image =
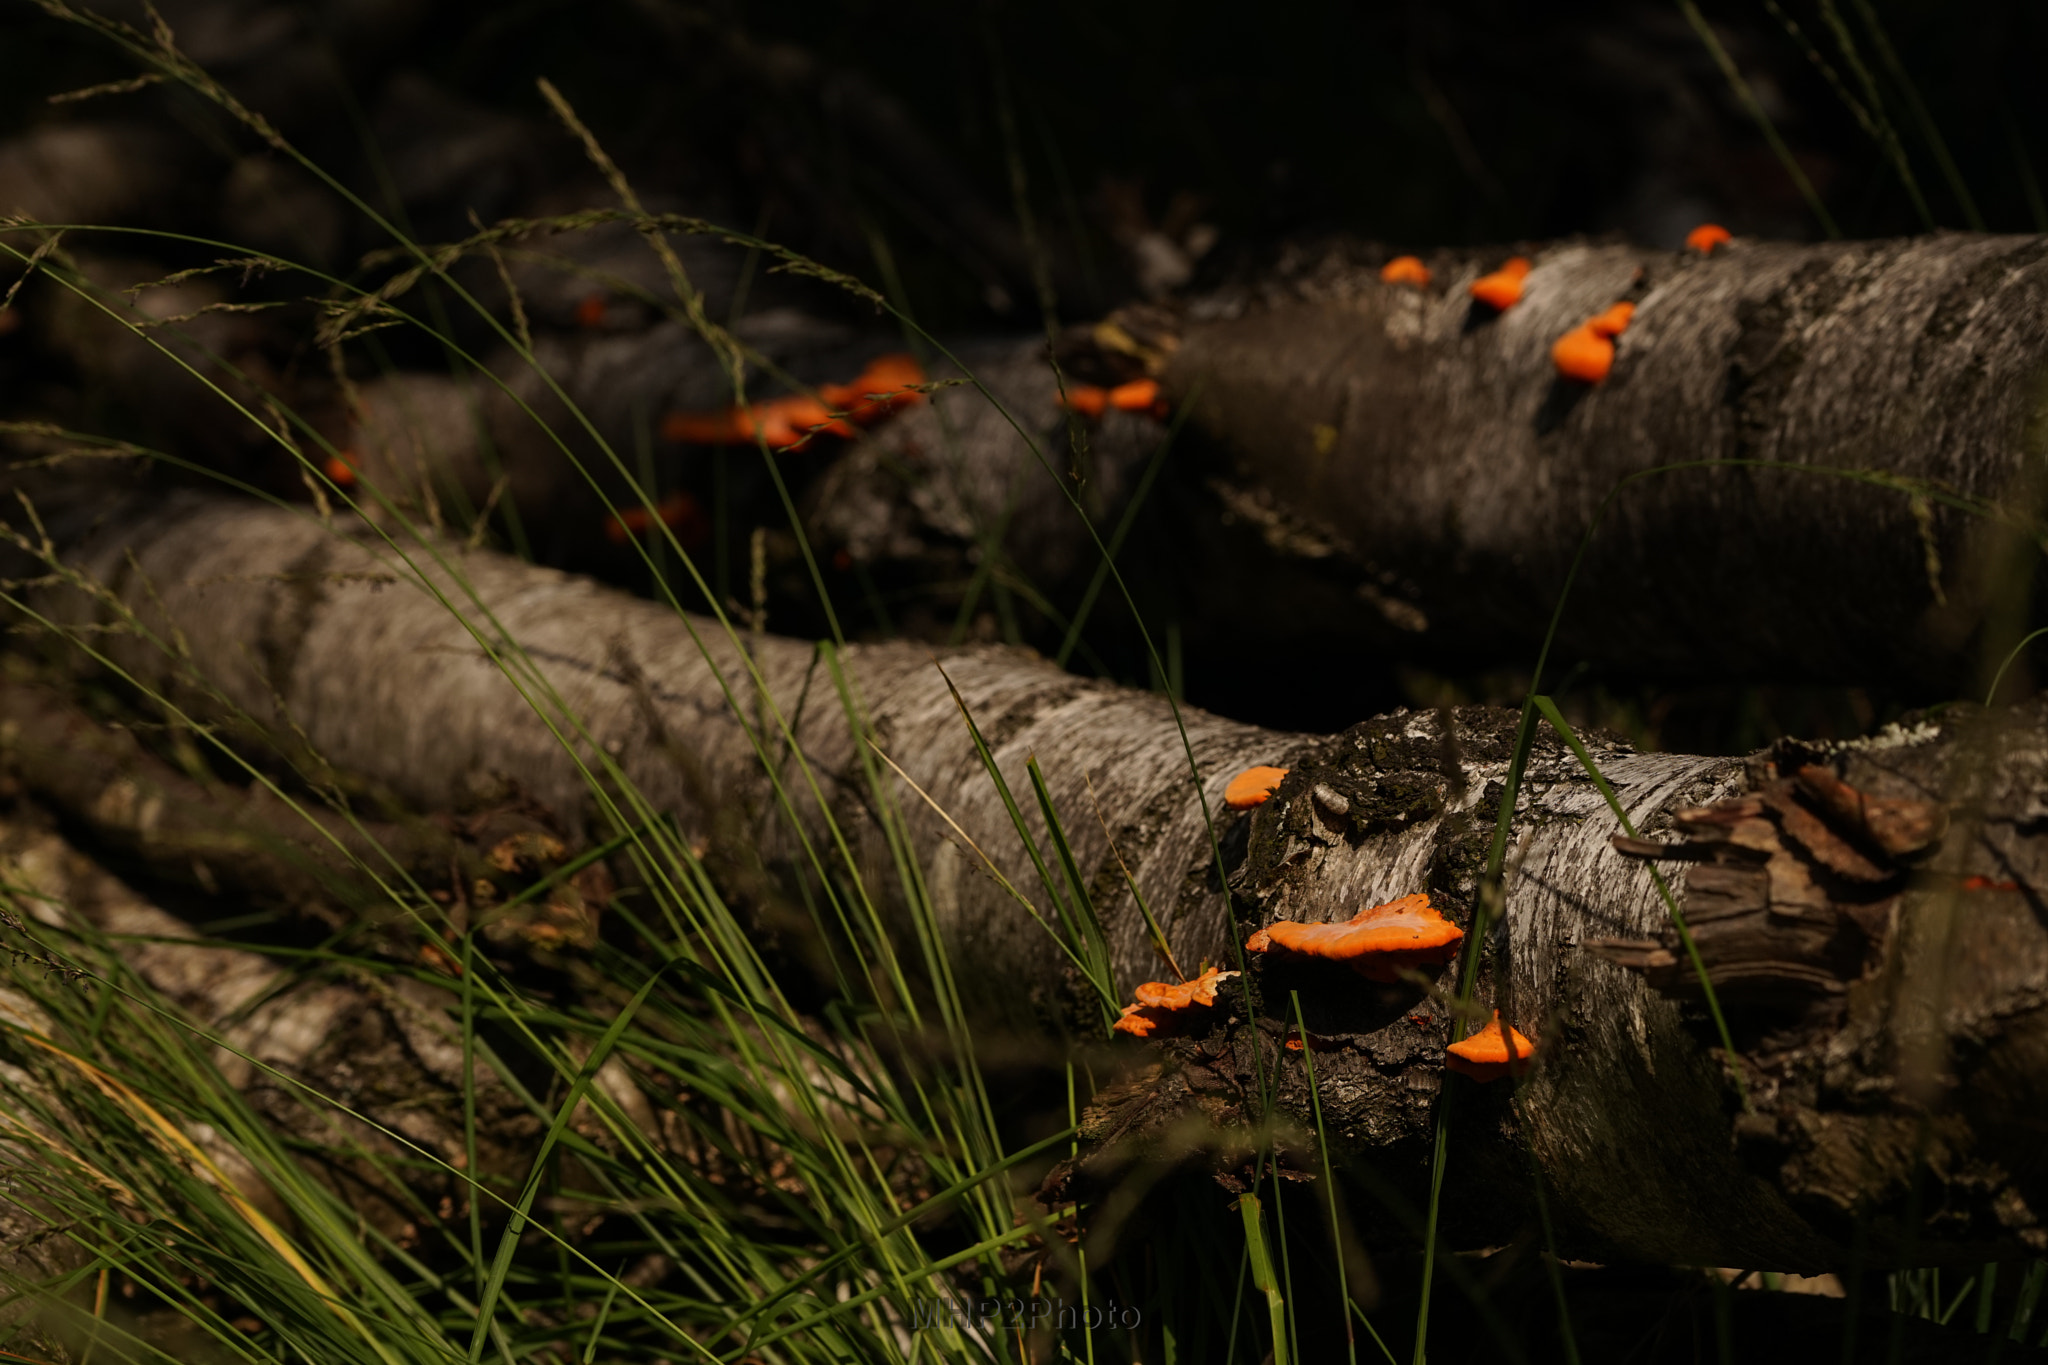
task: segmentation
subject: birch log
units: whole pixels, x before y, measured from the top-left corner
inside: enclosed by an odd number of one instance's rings
[[[1380,604],[1394,629],[1428,623],[1412,648],[1450,660],[1527,656],[1555,606],[1582,535],[1619,481],[1659,466],[1721,459],[1780,466],[1697,469],[1641,479],[1619,496],[1590,544],[1564,620],[1561,655],[1641,675],[1887,682],[1939,696],[2020,634],[2012,593],[2034,570],[1992,527],[1927,498],[1811,473],[1840,468],[2001,504],[2019,519],[2039,516],[2048,349],[2048,238],[1945,233],[1902,240],[1809,244],[1738,240],[1708,256],[1569,241],[1518,247],[1534,261],[1521,301],[1499,316],[1469,298],[1466,286],[1509,254],[1443,251],[1425,257],[1439,285],[1427,292],[1378,280],[1385,249],[1348,240],[1297,249],[1154,324],[1147,357],[1224,453],[1214,492]],[[1624,298],[1637,304],[1608,379],[1592,387],[1559,378],[1548,351],[1567,330]]]
[[[1283,1115],[1311,1116],[1302,1055],[1283,1047],[1292,990],[1301,993],[1328,1133],[1398,1188],[1424,1178],[1439,1104],[1454,1103],[1451,1238],[1471,1245],[1515,1234],[1528,1212],[1527,1138],[1570,1244],[1603,1255],[1803,1269],[1842,1264],[1853,1241],[1894,1262],[2039,1252],[2048,1193],[2027,1146],[2048,1105],[2048,935],[2039,916],[2048,723],[2039,704],[2014,714],[1962,715],[1836,749],[1792,748],[1753,760],[1638,754],[1607,740],[1589,749],[1688,910],[1741,1056],[1720,1060],[1644,862],[1613,847],[1618,828],[1578,760],[1552,737],[1535,742],[1509,824],[1508,895],[1481,957],[1477,1000],[1543,1040],[1542,1063],[1510,1110],[1507,1087],[1444,1086],[1454,970],[1402,988],[1262,967],[1227,989],[1212,1028],[1166,1045],[1164,1070],[1091,1117],[1091,1156],[1059,1177],[1079,1188],[1160,1151],[1183,1113],[1251,1123],[1263,1086]],[[1513,716],[1484,710],[1386,716],[1327,738],[1269,732],[1182,710],[1197,780],[1164,700],[1066,676],[1023,651],[875,645],[824,654],[803,641],[731,637],[713,623],[482,551],[414,542],[407,560],[302,514],[183,494],[166,500],[42,504],[63,562],[103,591],[43,590],[45,618],[82,629],[136,675],[218,711],[225,704],[432,809],[508,777],[571,823],[598,819],[580,764],[605,760],[706,848],[792,872],[800,830],[819,846],[829,812],[869,888],[895,887],[877,802],[898,807],[966,997],[993,1024],[1100,1021],[1046,934],[970,860],[983,849],[1015,886],[1040,892],[937,666],[943,664],[1016,793],[1036,756],[1106,928],[1120,991],[1160,971],[1122,876],[1127,867],[1185,963],[1233,962],[1247,932],[1276,917],[1320,922],[1420,889],[1469,927],[1511,756]],[[1810,768],[1949,820],[1944,836],[1894,856],[1794,783]],[[1248,817],[1219,808],[1227,778],[1256,761],[1292,769],[1276,796]],[[1733,853],[1710,840],[1697,867],[1657,843],[1669,831],[1710,835],[1733,802],[1756,802]],[[763,763],[740,720],[787,718],[808,773],[772,734]],[[885,751],[955,825],[894,777],[863,765]],[[1220,882],[1204,825],[1205,799],[1231,889]],[[778,819],[766,767],[795,795]],[[514,640],[531,663],[499,666]],[[882,893],[900,933],[906,908]]]

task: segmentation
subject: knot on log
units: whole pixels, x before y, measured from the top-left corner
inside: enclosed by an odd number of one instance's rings
[[[1749,795],[1674,813],[1676,828],[1688,837],[1678,844],[1616,835],[1613,847],[1632,858],[1694,860],[1684,884],[1684,918],[1717,997],[1734,1007],[1801,1007],[1834,1000],[1870,967],[1888,932],[1892,914],[1911,868],[1934,851],[1949,827],[1948,810],[1936,801],[1866,795],[1820,765],[1807,764],[1788,777],[1772,776]],[[1675,924],[1655,939],[1593,939],[1588,948],[1644,977],[1653,988],[1667,995],[1700,996],[1697,974]]]

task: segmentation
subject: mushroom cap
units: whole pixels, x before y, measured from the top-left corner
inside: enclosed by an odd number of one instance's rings
[[[332,482],[342,487],[352,487],[358,480],[357,468],[358,458],[353,450],[343,449],[325,460],[323,470]]]
[[[1099,417],[1107,410],[1109,403],[1109,391],[1099,386],[1075,383],[1069,383],[1066,387],[1063,403],[1068,409],[1083,416],[1093,418]]]
[[[1238,975],[1236,971],[1225,971],[1211,967],[1194,979],[1177,985],[1163,982],[1146,982],[1134,989],[1135,1003],[1125,1007],[1111,1029],[1138,1037],[1149,1037],[1162,1027],[1175,1024],[1174,1014],[1196,1007],[1213,1007],[1216,1002],[1216,989],[1221,982]]]
[[[1514,257],[1505,262],[1497,271],[1480,277],[1469,286],[1469,293],[1475,298],[1499,311],[1504,311],[1518,302],[1523,290],[1523,283],[1531,267],[1528,258]]]
[[[1240,773],[1231,779],[1225,789],[1224,802],[1231,809],[1250,809],[1265,803],[1273,791],[1287,775],[1288,769],[1266,766],[1257,766]]]
[[[1568,331],[1554,343],[1551,354],[1555,368],[1562,377],[1583,383],[1596,384],[1604,380],[1611,370],[1615,352],[1613,342],[1587,324]]]
[[[659,433],[666,442],[700,444],[734,444],[744,439],[738,430],[735,409],[714,412],[670,412],[663,419]]]
[[[1159,400],[1160,387],[1157,381],[1149,378],[1140,378],[1110,389],[1107,396],[1109,405],[1121,411],[1147,411]]]
[[[1348,922],[1310,925],[1280,920],[1254,933],[1245,945],[1248,951],[1265,952],[1277,949],[1294,955],[1348,963],[1364,977],[1384,983],[1394,982],[1403,968],[1448,960],[1465,932],[1435,910],[1425,891],[1361,911]]]
[[[1123,1008],[1121,1015],[1112,1025],[1113,1031],[1123,1032],[1139,1038],[1149,1037],[1161,1022],[1141,1004],[1133,1004]]]
[[[1703,223],[1691,230],[1686,237],[1686,248],[1704,253],[1710,253],[1718,246],[1732,240],[1732,234],[1725,228],[1715,223]]]
[[[925,382],[926,376],[921,364],[910,353],[888,353],[870,360],[855,384],[861,393],[869,395],[899,396],[896,391]]]
[[[913,387],[926,381],[925,371],[914,357],[906,353],[889,353],[871,360],[862,373],[850,385],[821,387],[819,394],[835,407],[845,407],[852,421],[864,425],[871,424],[899,409],[922,401],[924,396]]]
[[[1176,1011],[1195,1006],[1213,1006],[1216,1002],[1216,989],[1224,981],[1237,976],[1238,972],[1210,968],[1194,979],[1177,985],[1158,982],[1145,982],[1136,987],[1134,996],[1138,1006],[1154,1010]]]
[[[1535,1050],[1535,1042],[1511,1027],[1503,1028],[1497,1009],[1490,1023],[1479,1032],[1447,1047],[1446,1066],[1479,1081],[1490,1081],[1522,1069]]]
[[[1598,335],[1609,337],[1617,336],[1627,329],[1635,309],[1634,302],[1622,301],[1614,304],[1600,314],[1589,320],[1585,325]]]
[[[1390,260],[1382,269],[1380,277],[1385,284],[1408,284],[1420,288],[1427,288],[1432,278],[1431,273],[1418,257],[1411,255],[1403,255]]]
[[[845,421],[834,417],[826,403],[808,395],[792,395],[756,404],[739,415],[738,422],[743,435],[750,439],[758,427],[766,444],[773,449],[784,449],[795,445],[815,432],[821,431],[848,438],[855,432]]]

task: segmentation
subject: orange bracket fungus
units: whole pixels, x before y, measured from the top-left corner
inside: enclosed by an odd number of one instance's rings
[[[1364,910],[1347,922],[1310,925],[1280,920],[1254,933],[1244,944],[1248,952],[1278,954],[1347,963],[1364,978],[1386,984],[1394,983],[1403,969],[1443,963],[1452,957],[1465,932],[1435,910],[1424,891]]]
[[[1112,408],[1120,411],[1149,412],[1156,418],[1163,418],[1167,411],[1157,380],[1143,378],[1106,389],[1093,384],[1068,383],[1061,400],[1067,409],[1089,419],[1098,418]]]
[[[606,295],[602,291],[590,293],[578,301],[575,310],[575,318],[578,325],[585,329],[600,329],[606,322],[608,304]]]
[[[1504,312],[1516,304],[1522,295],[1525,279],[1531,268],[1531,262],[1525,257],[1512,257],[1497,270],[1474,281],[1468,289],[1472,297],[1499,312]]]
[[[1477,1081],[1488,1082],[1527,1070],[1527,1060],[1535,1051],[1535,1042],[1511,1027],[1503,1028],[1497,1009],[1490,1023],[1479,1032],[1447,1048],[1445,1066]]]
[[[690,494],[679,490],[662,499],[656,506],[652,517],[646,508],[639,506],[627,507],[605,518],[604,533],[612,543],[623,545],[633,536],[648,530],[657,519],[666,526],[683,530],[686,545],[697,538],[699,511],[697,504]]]
[[[1063,405],[1071,411],[1088,418],[1099,418],[1109,408],[1109,390],[1095,385],[1071,383],[1066,386],[1062,399]]]
[[[1241,810],[1254,808],[1264,803],[1287,775],[1288,770],[1267,766],[1249,768],[1232,779],[1225,788],[1224,801],[1229,808]]]
[[[1597,334],[1609,337],[1617,336],[1627,329],[1632,319],[1636,304],[1628,301],[1621,301],[1612,305],[1602,313],[1589,320],[1585,325]]]
[[[703,444],[751,444],[758,438],[772,450],[794,449],[820,433],[849,437],[857,426],[868,426],[923,398],[918,386],[926,381],[921,367],[910,355],[894,354],[877,358],[849,385],[822,385],[815,396],[795,395],[713,412],[672,412],[664,418],[660,432],[667,442]]]
[[[1597,384],[1604,380],[1611,370],[1615,354],[1613,342],[1585,324],[1568,331],[1554,343],[1551,354],[1554,366],[1564,378],[1587,384]]]
[[[1625,301],[1616,303],[1600,314],[1567,332],[1552,347],[1552,359],[1558,373],[1565,378],[1588,384],[1599,384],[1608,376],[1614,361],[1615,349],[1612,339],[1627,328],[1632,318],[1635,304]]]
[[[1382,269],[1380,277],[1384,283],[1411,285],[1419,289],[1425,289],[1431,284],[1432,274],[1419,258],[1411,255],[1393,258]]]
[[[1124,1008],[1120,1017],[1112,1026],[1114,1030],[1138,1037],[1149,1037],[1164,1026],[1177,1022],[1175,1017],[1194,1008],[1208,1008],[1216,1005],[1216,989],[1222,982],[1238,975],[1237,971],[1224,971],[1211,967],[1193,980],[1177,985],[1159,982],[1145,982],[1134,990],[1135,1003]]]
[[[359,458],[353,450],[343,449],[326,459],[322,470],[333,483],[344,488],[352,486],[357,482]]]
[[[1111,389],[1108,394],[1109,405],[1117,410],[1140,412],[1151,411],[1157,414],[1161,412],[1160,386],[1156,380],[1145,378],[1128,382]]]
[[[1705,254],[1710,254],[1718,247],[1732,240],[1732,234],[1725,228],[1715,223],[1703,223],[1689,232],[1685,242],[1687,248]]]

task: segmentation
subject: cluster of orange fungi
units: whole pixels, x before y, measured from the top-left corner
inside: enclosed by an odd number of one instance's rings
[[[1099,418],[1109,410],[1151,413],[1156,418],[1164,418],[1168,411],[1157,380],[1142,378],[1109,388],[1079,383],[1067,384],[1061,402],[1069,410],[1089,419]]]
[[[660,433],[668,442],[715,445],[745,445],[759,441],[773,451],[794,449],[820,433],[844,437],[854,436],[856,427],[873,425],[897,411],[920,401],[926,374],[913,356],[899,353],[878,357],[853,381],[844,385],[821,385],[815,394],[794,395],[710,412],[672,412],[663,419]]]
[[[1113,1025],[1114,1030],[1143,1038],[1170,1031],[1194,1008],[1212,1008],[1216,1002],[1216,987],[1239,973],[1208,967],[1196,979],[1179,984],[1149,982],[1139,985],[1134,992],[1135,1003],[1124,1008],[1119,1019]]]
[[[1350,920],[1339,924],[1305,924],[1279,920],[1250,935],[1245,950],[1277,957],[1342,963],[1371,981],[1390,984],[1415,967],[1441,965],[1454,957],[1464,932],[1434,909],[1426,893],[1416,893],[1362,911]],[[1113,1030],[1141,1038],[1169,1035],[1194,1016],[1193,1010],[1213,1008],[1219,984],[1239,974],[1208,967],[1198,978],[1178,985],[1151,981],[1136,987],[1133,1004],[1125,1007]],[[1536,1042],[1511,1027],[1504,1027],[1496,1010],[1491,1022],[1479,1032],[1447,1047],[1445,1066],[1483,1083],[1525,1071]],[[1303,1040],[1291,1029],[1286,1044],[1289,1051],[1301,1051]],[[1307,1040],[1319,1050],[1333,1045],[1314,1038]]]
[[[1614,338],[1628,327],[1634,304],[1622,302],[1564,334],[1552,347],[1552,360],[1560,376],[1581,383],[1596,384],[1607,378],[1615,357]],[[1499,268],[1476,279],[1467,287],[1471,297],[1497,314],[1506,312],[1520,301],[1531,266],[1529,258],[1518,256],[1507,259]],[[1382,267],[1379,278],[1386,284],[1428,289],[1433,276],[1421,259],[1410,254],[1393,258]],[[1732,240],[1731,232],[1717,224],[1707,223],[1694,228],[1686,237],[1686,248],[1707,255]]]

